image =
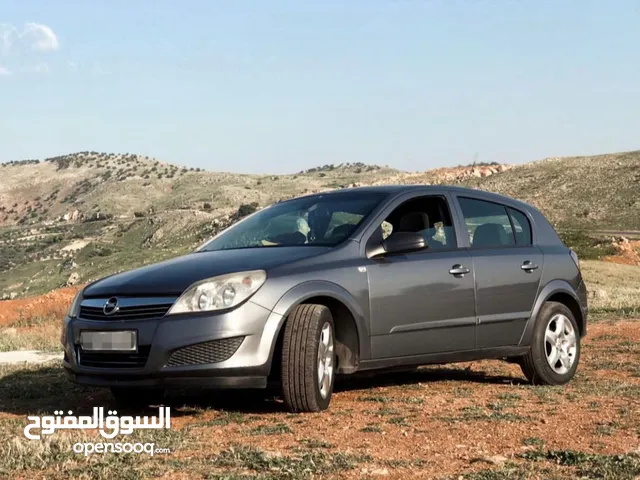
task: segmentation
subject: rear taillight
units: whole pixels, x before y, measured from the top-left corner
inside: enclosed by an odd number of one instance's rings
[[[579,258],[577,254],[574,250],[570,249],[570,253],[571,257],[579,270],[580,270],[580,265]]]

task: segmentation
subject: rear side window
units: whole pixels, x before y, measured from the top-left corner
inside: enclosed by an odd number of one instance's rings
[[[463,198],[458,198],[469,235],[471,246],[476,248],[487,247],[511,246],[516,244],[512,226],[505,206],[495,203],[481,200],[461,197]]]
[[[515,231],[515,236],[517,245],[532,245],[532,240],[531,225],[525,214],[517,210],[507,207],[507,209],[512,221],[513,227]]]

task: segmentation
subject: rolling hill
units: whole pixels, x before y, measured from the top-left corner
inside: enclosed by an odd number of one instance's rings
[[[277,201],[307,193],[351,186],[385,184],[451,184],[468,186],[510,195],[536,205],[561,229],[585,229],[640,230],[640,151],[588,157],[554,158],[521,165],[475,165],[410,172],[362,163],[327,165],[288,175],[253,175],[213,172],[184,168],[140,155],[80,152],[42,160],[26,160],[0,164],[0,298],[43,292],[70,283],[82,283],[101,276],[184,253],[249,212]]]

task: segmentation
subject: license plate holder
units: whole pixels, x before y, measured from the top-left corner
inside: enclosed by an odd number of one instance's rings
[[[83,351],[94,352],[136,352],[138,348],[137,339],[137,331],[133,330],[125,330],[121,331],[80,331],[80,345]]]

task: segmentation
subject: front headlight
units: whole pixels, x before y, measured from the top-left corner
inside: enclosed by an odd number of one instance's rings
[[[67,314],[68,317],[72,318],[76,318],[78,315],[80,306],[82,299],[82,295],[83,291],[81,289],[76,295],[74,298],[69,310]]]
[[[167,315],[191,312],[204,312],[232,308],[252,296],[266,281],[266,272],[262,270],[255,270],[218,276],[198,282],[192,285],[185,291],[171,308]]]
[[[73,318],[77,318],[79,312],[80,306],[83,296],[83,290],[80,290],[75,296],[67,313],[67,317]],[[66,345],[67,335],[66,326],[66,322],[62,319],[61,333],[60,337],[60,341],[63,346]]]

